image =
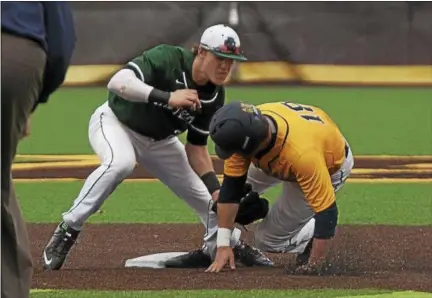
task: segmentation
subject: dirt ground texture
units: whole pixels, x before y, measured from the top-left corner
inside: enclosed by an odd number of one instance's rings
[[[202,269],[156,269],[124,268],[124,264],[127,259],[153,253],[175,251],[185,251],[197,249],[200,245],[204,230],[200,225],[188,224],[140,225],[88,225],[80,236],[79,241],[70,253],[67,264],[59,271],[42,272],[42,252],[56,225],[45,225],[31,224],[29,231],[31,236],[32,252],[36,267],[33,280],[33,288],[109,289],[114,290],[208,289],[222,288],[229,289],[344,288],[376,288],[432,291],[432,246],[432,228],[374,227],[343,226],[339,228],[330,259],[333,265],[340,268],[338,276],[295,276],[287,274],[284,267],[292,265],[294,260],[294,254],[268,254],[276,264],[276,268],[239,268],[235,271],[216,275],[207,273]]]
[[[295,257],[293,254],[268,254],[276,264],[276,268],[239,268],[235,271],[218,274],[205,273],[203,269],[151,269],[123,268],[127,259],[153,253],[176,251],[187,251],[196,249],[202,245],[203,227],[198,224],[120,224],[86,225],[77,243],[72,250],[65,266],[60,271],[42,272],[42,252],[57,224],[29,224],[29,230],[35,267],[33,282],[33,288],[137,290],[188,289],[266,289],[375,288],[428,291],[432,292],[432,226],[414,227],[380,226],[360,226],[344,225],[339,227],[333,243],[333,249],[329,257],[334,275],[316,277],[306,276],[296,276],[288,274],[286,268],[292,268]],[[396,169],[387,173],[357,172],[360,178],[398,177],[423,179],[432,177],[430,173],[432,158],[419,160],[411,158],[404,160],[356,159],[356,168],[365,169]],[[14,171],[14,178],[85,178],[95,167],[83,168],[54,168],[18,170]],[[132,177],[137,178],[148,177],[144,171],[137,168]],[[246,240],[251,241],[252,232],[245,232]],[[397,169],[401,169],[401,176],[397,176]],[[220,164],[215,168],[220,171]],[[409,169],[417,169],[410,173]],[[427,169],[423,172],[418,168]]]

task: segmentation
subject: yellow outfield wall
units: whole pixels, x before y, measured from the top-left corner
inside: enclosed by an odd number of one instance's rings
[[[298,80],[300,75],[300,80],[307,83],[326,84],[339,84],[343,85],[347,84],[382,85],[423,85],[432,86],[432,65],[404,66],[371,66],[365,65],[361,66],[341,65],[292,65],[287,62],[247,62],[238,64],[235,77],[237,82],[242,83],[258,83],[290,82]],[[105,83],[111,75],[120,69],[121,65],[72,65],[68,70],[65,81],[64,86],[82,86]]]

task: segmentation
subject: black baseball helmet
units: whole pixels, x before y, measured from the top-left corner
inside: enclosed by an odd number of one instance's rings
[[[250,104],[238,101],[234,101],[225,105],[216,112],[211,121],[210,126],[210,136],[215,144],[215,150],[218,157],[223,160],[227,159],[236,153],[247,156],[251,156],[266,138],[268,134],[268,129],[269,125],[267,121],[258,109],[254,106]]]

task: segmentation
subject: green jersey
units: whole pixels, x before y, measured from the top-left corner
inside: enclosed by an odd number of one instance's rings
[[[188,129],[188,133],[205,135],[207,139],[210,120],[216,111],[225,103],[225,88],[209,83],[203,86],[197,86],[192,79],[192,66],[194,58],[193,54],[190,50],[179,47],[167,45],[159,45],[145,52],[140,56],[136,57],[126,64],[125,68],[133,70],[138,78],[147,84],[163,91],[171,92],[180,89],[195,89],[198,93],[202,108],[199,114],[186,109],[175,108],[157,103],[140,103],[128,101],[111,92],[108,97],[109,105],[119,120],[133,131],[156,140],[161,140],[169,137],[179,135]]]

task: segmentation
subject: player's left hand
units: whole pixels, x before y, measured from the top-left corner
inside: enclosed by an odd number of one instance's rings
[[[308,263],[308,264],[301,266],[300,266],[296,268],[294,273],[297,275],[323,275],[324,271],[323,268],[323,264],[313,263]]]
[[[309,258],[307,264],[301,266],[296,268],[295,274],[304,275],[323,275],[327,269],[326,257],[329,247],[330,243],[330,239],[320,239],[314,238],[313,244],[311,249]]]
[[[220,272],[228,263],[232,270],[235,270],[235,261],[234,254],[232,248],[227,246],[228,247],[218,247],[217,250],[215,260],[205,272],[209,272],[216,273]]]

